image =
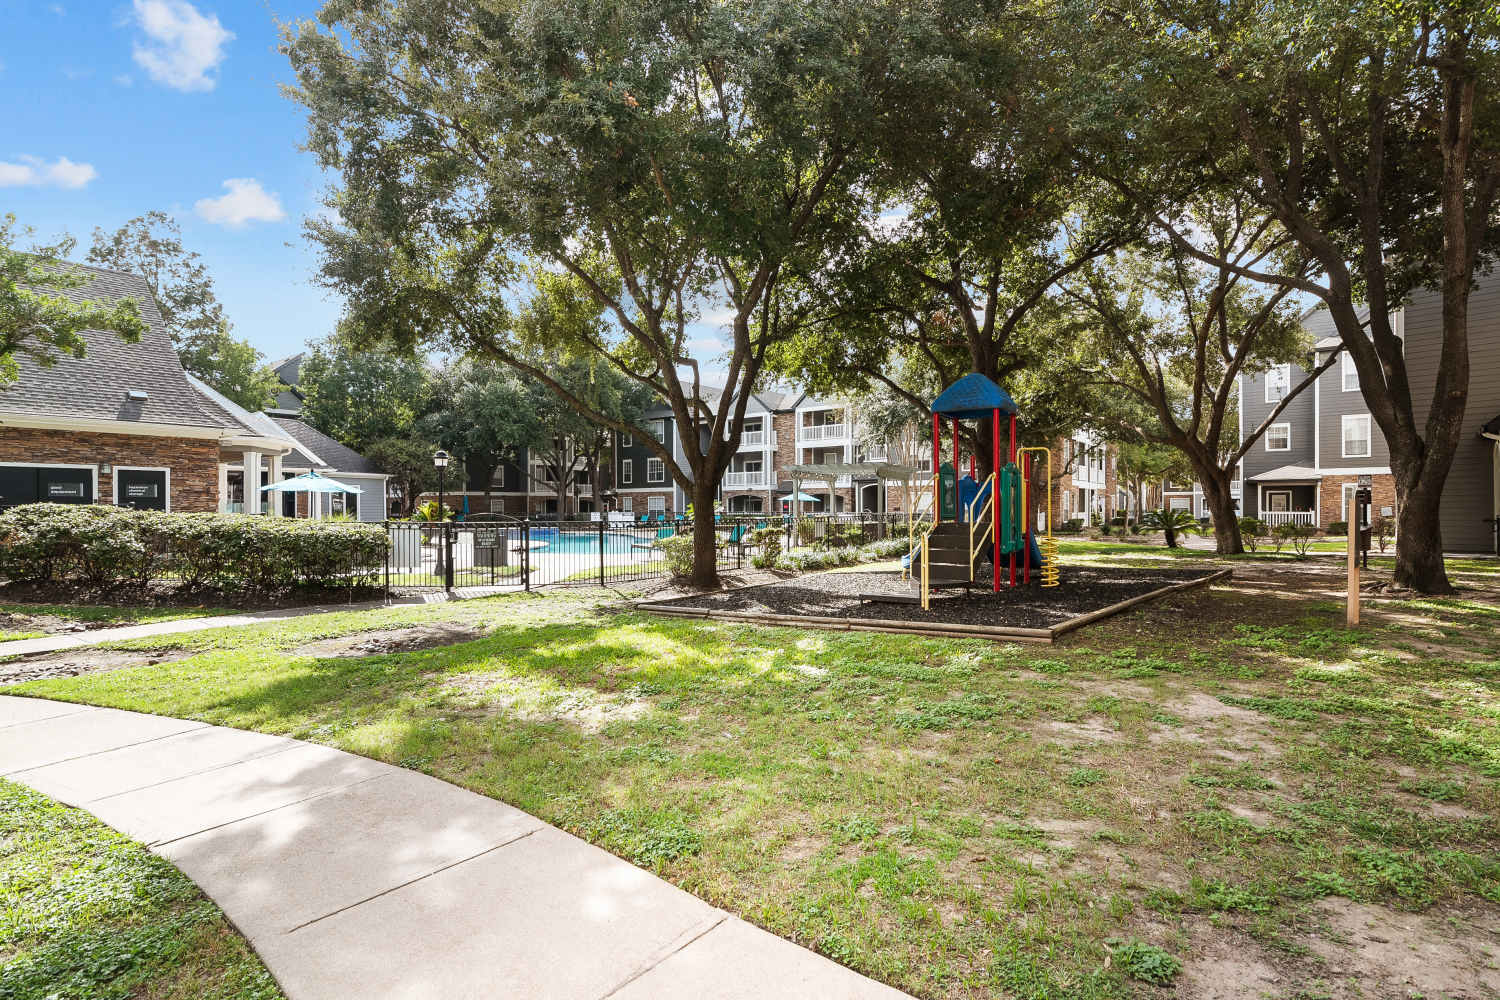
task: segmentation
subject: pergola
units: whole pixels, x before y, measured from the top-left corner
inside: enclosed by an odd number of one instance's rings
[[[831,463],[792,465],[784,467],[784,471],[791,475],[793,486],[794,520],[801,520],[802,483],[805,479],[825,482],[831,497],[834,492],[836,481],[844,476],[866,478],[873,477],[883,484],[888,481],[907,483],[925,474],[917,468],[885,462],[864,462],[860,463]],[[905,503],[908,522],[912,519],[914,503]]]

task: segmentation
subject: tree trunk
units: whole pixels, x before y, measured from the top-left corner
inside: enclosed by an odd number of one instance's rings
[[[1426,594],[1452,594],[1454,590],[1446,574],[1444,559],[1440,517],[1441,486],[1436,490],[1419,480],[1418,487],[1406,491],[1398,498],[1397,537],[1394,579],[1395,584]]]
[[[720,585],[717,570],[717,543],[714,506],[716,483],[703,477],[694,480],[692,494],[693,512],[693,570],[690,583],[699,588],[716,588]]]
[[[1238,522],[1238,514],[1230,491],[1229,474],[1221,469],[1214,469],[1210,475],[1198,474],[1210,510],[1215,537],[1217,555],[1238,555],[1244,552],[1243,542]]]

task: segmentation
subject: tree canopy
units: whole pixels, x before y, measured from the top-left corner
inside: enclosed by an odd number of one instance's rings
[[[47,244],[17,245],[19,239],[28,239],[31,231],[18,228],[14,215],[0,216],[0,389],[18,379],[18,356],[27,356],[44,366],[54,364],[59,356],[85,357],[87,345],[81,333],[93,329],[113,332],[127,342],[137,342],[146,328],[138,304],[128,298],[109,303],[90,300],[80,301],[64,293],[87,286],[88,276],[66,261],[76,245],[70,238]]]
[[[232,336],[232,326],[214,292],[212,279],[199,254],[184,247],[176,221],[163,212],[153,211],[130,220],[110,234],[96,227],[87,259],[94,264],[140,275],[146,280],[167,331],[185,369],[239,405],[251,411],[262,409],[273,400],[280,386],[275,374],[264,364],[263,356],[248,341]]]

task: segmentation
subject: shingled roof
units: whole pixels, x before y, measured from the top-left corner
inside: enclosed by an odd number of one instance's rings
[[[298,419],[271,413],[268,417],[289,436],[299,444],[303,450],[316,456],[324,466],[338,472],[379,474],[380,470],[368,459]]]
[[[85,358],[61,357],[49,367],[26,355],[18,356],[18,381],[0,389],[0,423],[7,417],[26,417],[84,421],[103,421],[210,428],[241,435],[251,431],[195,390],[189,384],[145,280],[136,275],[72,263],[89,281],[80,287],[54,292],[74,301],[116,302],[128,298],[135,301],[147,326],[138,343],[128,344],[111,332],[89,330],[81,333],[87,349]],[[147,399],[139,402],[128,399],[128,392],[145,391]]]

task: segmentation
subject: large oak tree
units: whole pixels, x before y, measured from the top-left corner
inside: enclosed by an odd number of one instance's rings
[[[784,273],[806,269],[857,214],[868,169],[867,139],[874,123],[920,96],[910,77],[927,64],[900,58],[911,36],[938,36],[954,23],[855,0],[771,0],[749,5],[669,0],[607,5],[565,0],[542,7],[513,0],[393,0],[387,3],[327,3],[319,19],[288,28],[283,44],[298,78],[292,95],[308,107],[310,148],[338,180],[330,200],[339,220],[309,226],[324,251],[323,279],[348,297],[351,326],[368,337],[446,345],[497,358],[548,385],[579,412],[656,450],[697,511],[694,582],[716,583],[711,501],[737,446],[744,410],[770,346],[797,331],[771,304]],[[681,466],[643,428],[600,412],[524,355],[508,318],[516,285],[527,281],[529,260],[566,275],[586,288],[610,317],[604,331],[572,345],[646,388],[670,408],[681,434]],[[710,308],[727,313],[726,394],[705,393],[699,361],[687,349],[695,316]]]
[[[1070,131],[1105,176],[1163,222],[1191,189],[1208,185],[1247,193],[1297,241],[1313,269],[1240,268],[1247,277],[1279,283],[1322,300],[1355,366],[1370,413],[1388,442],[1399,507],[1395,582],[1424,592],[1448,592],[1438,509],[1462,431],[1470,371],[1467,319],[1468,292],[1500,244],[1495,198],[1500,191],[1500,17],[1495,4],[1327,0],[1277,4],[1240,0],[1124,0],[1104,6],[1076,4],[1070,11],[1080,27],[1068,57],[1080,67]],[[1413,385],[1393,316],[1414,289],[1436,287],[1443,298],[1440,358],[1432,385]]]

